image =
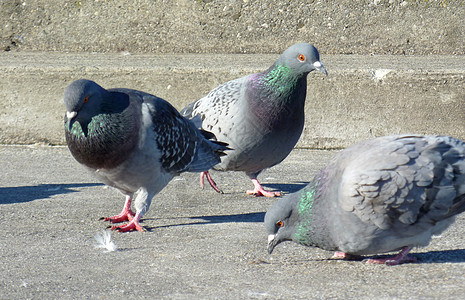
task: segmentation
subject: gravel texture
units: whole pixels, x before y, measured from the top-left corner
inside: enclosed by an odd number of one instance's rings
[[[72,0],[1,0],[0,5],[0,49],[7,51],[27,50],[32,51],[111,52],[127,51],[134,53],[279,53],[295,42],[301,41],[312,42],[325,54],[399,54],[414,55],[437,54],[465,54],[465,23],[463,19],[465,8],[465,0],[394,0],[328,1],[306,0],[291,1],[249,0],[155,0]]]

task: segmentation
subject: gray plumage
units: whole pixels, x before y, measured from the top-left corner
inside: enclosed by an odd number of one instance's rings
[[[90,80],[81,79],[73,82],[66,88],[64,95],[64,103],[66,107],[65,124],[65,136],[70,151],[76,160],[93,171],[98,178],[106,184],[116,188],[126,195],[125,208],[120,215],[106,219],[115,222],[130,220],[130,226],[114,227],[123,231],[136,229],[143,230],[137,222],[149,208],[153,196],[163,189],[172,178],[182,172],[199,172],[207,170],[220,161],[219,157],[226,148],[223,143],[208,141],[193,123],[184,118],[165,100],[140,91],[120,88],[107,90]],[[130,210],[131,200],[136,191],[135,214]]]
[[[317,174],[312,182],[302,190],[280,199],[266,212],[265,225],[269,235],[269,253],[282,241],[291,240],[309,246],[314,246],[353,255],[368,255],[388,252],[402,249],[401,254],[393,260],[389,259],[380,260],[374,259],[369,262],[396,264],[406,260],[408,252],[412,247],[428,245],[432,235],[438,235],[454,222],[455,216],[465,210],[465,142],[446,136],[428,136],[407,135],[381,137],[357,144],[340,152]]]
[[[260,185],[256,179],[260,172],[279,163],[287,157],[297,142],[302,132],[304,124],[304,107],[307,89],[307,74],[317,69],[326,75],[326,70],[319,60],[319,53],[315,47],[307,43],[300,43],[292,46],[285,51],[270,68],[263,72],[250,75],[227,82],[217,87],[204,97],[184,108],[181,112],[185,117],[201,116],[203,129],[210,131],[220,140],[229,144],[231,150],[214,169],[224,171],[243,171],[253,180],[256,187],[255,194],[261,194]]]

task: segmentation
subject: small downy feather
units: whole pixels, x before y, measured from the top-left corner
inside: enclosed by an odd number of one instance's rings
[[[116,251],[118,250],[117,246],[111,239],[111,231],[109,230],[103,230],[102,234],[97,233],[94,237],[96,241],[95,248],[102,248],[106,250],[103,252],[111,252]]]

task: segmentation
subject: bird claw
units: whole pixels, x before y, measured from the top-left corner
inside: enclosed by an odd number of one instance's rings
[[[368,264],[384,264],[392,266],[397,265],[404,263],[407,263],[416,262],[418,258],[407,255],[412,248],[407,246],[403,248],[402,249],[399,254],[393,257],[381,258],[375,258],[367,259],[366,262]]]
[[[254,183],[254,190],[249,190],[248,189],[247,194],[251,195],[255,195],[257,197],[261,196],[270,197],[277,197],[282,196],[282,193],[280,192],[275,192],[267,191],[264,189],[263,188],[259,181],[255,178],[253,178],[252,180],[251,178],[253,185]]]
[[[331,259],[348,260],[361,260],[360,257],[360,256],[355,255],[346,253],[344,252],[336,251],[331,258]]]
[[[119,225],[111,227],[111,230],[116,230],[120,232],[139,231],[146,231],[146,229],[142,227],[139,223],[134,220],[133,220],[127,224],[123,225]]]
[[[208,171],[204,171],[206,172],[201,172],[200,177],[200,185],[203,190],[204,188],[204,177],[206,177],[208,182],[209,182],[210,186],[217,192],[221,194],[224,194],[224,192],[218,188],[215,182],[212,178]]]
[[[367,259],[364,261],[368,264],[385,264],[390,266],[399,265],[405,263],[412,263],[417,262],[417,258],[412,256],[407,256],[399,260],[397,257],[381,258],[375,258]]]
[[[344,252],[341,252],[337,251],[333,254],[332,258],[335,259],[345,259],[350,255]]]
[[[280,192],[275,192],[267,191],[263,189],[259,190],[256,189],[252,190],[248,190],[247,193],[249,195],[253,195],[257,197],[263,196],[268,197],[278,197],[282,196],[282,193]]]
[[[129,209],[128,211],[124,210],[119,214],[115,216],[109,217],[104,217],[100,218],[100,220],[109,221],[112,223],[118,223],[122,222],[129,221],[131,222],[133,219],[135,214]]]

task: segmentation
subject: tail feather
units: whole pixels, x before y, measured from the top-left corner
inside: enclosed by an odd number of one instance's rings
[[[465,195],[462,195],[460,196],[454,200],[454,204],[450,207],[448,213],[442,216],[440,220],[437,221],[440,221],[446,219],[455,215],[457,215],[465,211]]]
[[[227,155],[228,154],[224,151],[231,150],[228,146],[228,144],[220,141],[217,141],[215,135],[212,133],[204,130],[200,130],[199,139],[199,143],[193,160],[186,171],[191,172],[201,172],[210,170],[212,167],[221,162],[220,157]]]
[[[185,107],[180,113],[184,117],[188,119],[200,133],[198,137],[198,147],[194,158],[186,171],[191,172],[200,172],[207,171],[217,164],[221,162],[220,157],[227,155],[225,151],[230,150],[227,143],[217,140],[215,134],[209,131],[202,129],[202,117],[198,115],[193,116],[193,110],[195,102]]]
[[[444,145],[449,147],[444,147],[442,156],[444,161],[448,163],[448,166],[452,166],[452,169],[448,175],[452,178],[452,184],[455,190],[457,196],[453,201],[452,205],[449,207],[448,211],[445,215],[441,216],[441,220],[446,219],[455,215],[465,212],[465,143],[457,139],[445,137],[446,141]]]
[[[180,112],[180,114],[184,117],[188,119],[192,119],[193,117],[193,109],[196,102],[193,102],[188,105],[183,109]]]
[[[212,132],[204,130],[205,129],[199,129],[201,134],[202,134],[205,139],[206,137],[206,139],[211,141],[215,141],[217,140],[215,135]]]
[[[224,151],[231,150],[233,149],[227,146],[230,144],[224,142],[213,140],[209,140],[210,144],[213,144],[212,147],[217,155],[221,157],[226,155],[228,154]]]

